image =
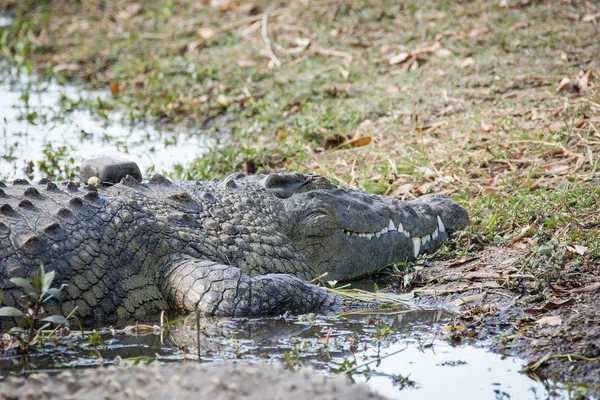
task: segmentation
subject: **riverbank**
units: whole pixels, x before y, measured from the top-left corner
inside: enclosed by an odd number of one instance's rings
[[[524,353],[531,362],[544,360],[534,372],[597,388],[599,382],[590,371],[598,368],[598,331],[597,304],[600,254],[598,173],[600,104],[597,26],[600,8],[590,2],[477,1],[459,5],[442,2],[342,1],[288,2],[285,6],[268,2],[243,3],[224,1],[154,1],[140,3],[123,1],[75,3],[65,1],[13,2],[7,9],[14,23],[0,28],[2,56],[26,73],[111,91],[112,97],[104,102],[78,104],[95,115],[119,111],[125,124],[148,123],[178,127],[198,127],[227,144],[188,164],[173,167],[174,179],[211,179],[239,170],[249,173],[279,170],[296,170],[325,175],[339,183],[397,198],[412,198],[427,193],[447,193],[466,207],[471,215],[471,227],[436,255],[433,269],[419,269],[426,260],[396,272],[398,285],[409,291],[414,288],[443,289],[437,281],[453,274],[489,273],[466,281],[483,285],[453,293],[449,302],[470,295],[488,294],[460,306],[466,315],[484,312],[476,324],[458,321],[476,334],[493,333],[508,352]],[[553,310],[524,311],[545,305]]]

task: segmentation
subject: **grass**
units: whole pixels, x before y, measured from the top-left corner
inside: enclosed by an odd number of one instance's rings
[[[112,103],[89,108],[99,115],[113,109],[123,111],[125,123],[149,122],[198,127],[219,138],[221,145],[190,165],[176,165],[172,176],[185,179],[204,179],[224,176],[235,170],[254,172],[291,169],[326,175],[336,182],[384,195],[408,199],[427,193],[439,192],[451,195],[468,208],[473,224],[457,243],[457,252],[468,253],[492,243],[524,247],[541,255],[548,247],[568,261],[586,265],[600,256],[598,241],[598,158],[600,151],[600,92],[597,79],[599,43],[596,35],[598,6],[590,3],[542,2],[422,2],[321,0],[312,2],[203,2],[183,0],[155,0],[139,3],[124,1],[28,1],[9,3],[16,22],[0,30],[0,49],[3,56],[25,72],[34,71],[45,80],[51,77],[113,92]],[[567,250],[574,245],[586,247],[582,255]]]

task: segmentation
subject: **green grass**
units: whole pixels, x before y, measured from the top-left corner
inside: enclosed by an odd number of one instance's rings
[[[100,117],[114,109],[122,111],[126,123],[157,123],[199,127],[219,138],[219,146],[191,164],[175,166],[172,176],[183,179],[204,179],[225,176],[236,170],[255,172],[291,169],[326,175],[335,182],[398,198],[411,198],[434,191],[452,195],[470,210],[472,225],[456,246],[459,252],[472,252],[488,244],[509,244],[527,225],[531,228],[521,236],[533,240],[532,253],[547,245],[560,251],[575,244],[589,248],[583,256],[567,252],[565,257],[583,262],[597,258],[597,161],[599,157],[600,92],[593,74],[597,74],[599,46],[594,25],[583,17],[596,11],[585,6],[557,1],[500,7],[497,2],[337,1],[232,3],[220,7],[189,0],[153,0],[142,3],[137,13],[123,0],[81,2],[58,0],[13,2],[9,7],[17,15],[15,24],[0,29],[0,53],[24,73],[36,71],[41,77],[76,82],[91,88],[116,89],[111,104],[75,104],[64,108],[86,107]],[[389,64],[392,56],[433,45],[438,40],[442,51],[421,54],[411,69],[407,63]],[[280,65],[271,65],[262,27],[267,12],[267,37]],[[577,88],[578,75],[586,69],[594,70],[584,91]],[[343,144],[369,135],[370,145],[358,147]],[[559,81],[568,76],[572,83],[558,92]]]

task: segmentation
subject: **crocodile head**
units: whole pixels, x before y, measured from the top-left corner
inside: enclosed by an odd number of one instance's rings
[[[297,174],[271,174],[261,178],[261,185],[281,201],[279,209],[279,223],[285,235],[317,274],[328,273],[328,280],[347,280],[370,274],[392,264],[416,258],[420,253],[436,251],[447,238],[449,233],[464,228],[468,222],[468,214],[463,208],[447,198],[437,195],[423,196],[413,201],[394,200],[331,184],[326,178]]]

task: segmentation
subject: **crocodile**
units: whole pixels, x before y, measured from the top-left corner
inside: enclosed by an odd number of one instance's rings
[[[313,279],[327,275],[327,280],[344,281],[372,274],[389,265],[415,259],[422,253],[436,251],[453,231],[462,229],[468,224],[468,214],[462,207],[442,195],[425,195],[410,201],[395,200],[336,185],[321,176],[296,173],[277,173],[262,175],[233,174],[222,181],[178,182],[157,174],[147,181],[128,173],[114,184],[92,177],[79,183],[70,181],[57,183],[44,179],[34,184],[18,178],[10,184],[0,183],[0,282],[3,306],[25,306],[22,291],[9,280],[15,277],[27,278],[41,267],[56,274],[54,284],[65,285],[61,299],[46,302],[46,311],[67,315],[75,308],[82,319],[104,320],[111,316],[149,315],[163,310],[233,317],[312,312],[351,305],[352,301],[339,297],[311,283]]]

